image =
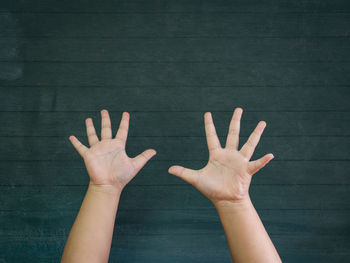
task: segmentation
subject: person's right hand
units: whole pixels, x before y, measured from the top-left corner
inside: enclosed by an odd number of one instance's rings
[[[126,154],[125,149],[128,133],[130,116],[128,112],[124,112],[117,133],[114,138],[112,135],[111,122],[109,112],[105,109],[101,111],[101,140],[98,139],[91,117],[85,120],[88,139],[90,145],[90,149],[84,145],[74,136],[70,136],[69,138],[74,147],[84,160],[86,168],[90,178],[90,185],[109,188],[111,187],[121,192],[128,182],[135,177],[135,176],[146,163],[156,154],[156,150],[152,149],[146,150],[135,157],[131,158]]]
[[[230,124],[225,148],[221,147],[220,142],[217,136],[211,113],[207,111],[204,115],[205,130],[209,153],[209,160],[206,166],[201,169],[197,170],[188,169],[178,165],[170,166],[168,172],[181,178],[194,186],[216,205],[222,201],[237,202],[244,201],[249,198],[249,188],[252,176],[254,174],[268,163],[272,159],[274,158],[273,154],[267,154],[258,160],[250,161],[251,156],[252,156],[266,125],[265,121],[260,121],[255,129],[241,149],[238,151],[239,139],[240,121],[243,109],[236,107]]]

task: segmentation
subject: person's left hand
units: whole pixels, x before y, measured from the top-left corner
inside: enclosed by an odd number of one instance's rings
[[[87,133],[90,149],[84,145],[74,136],[70,136],[69,139],[83,159],[90,178],[90,184],[101,186],[113,186],[121,192],[126,185],[139,171],[157,152],[153,149],[146,150],[134,158],[129,158],[125,151],[125,146],[128,134],[129,120],[130,116],[128,112],[123,113],[119,128],[115,138],[112,138],[111,121],[107,110],[102,110],[101,113],[102,120],[101,129],[101,140],[98,139],[91,117],[85,120]]]
[[[240,203],[244,201],[250,200],[249,193],[249,188],[252,176],[274,158],[273,154],[267,154],[257,160],[251,161],[250,160],[258,143],[266,125],[264,121],[259,122],[257,126],[244,145],[238,150],[239,141],[240,121],[243,110],[240,108],[236,108],[231,120],[226,141],[226,147],[222,147],[216,132],[211,113],[207,111],[204,115],[205,130],[209,153],[209,159],[206,166],[198,170],[189,169],[179,165],[174,165],[169,168],[168,172],[183,179],[194,186],[216,205],[220,203]]]

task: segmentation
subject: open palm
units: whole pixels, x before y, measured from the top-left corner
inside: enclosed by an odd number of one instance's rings
[[[195,170],[176,165],[170,167],[168,172],[181,178],[194,186],[214,203],[224,200],[236,202],[249,197],[249,188],[252,176],[254,174],[268,163],[268,162],[275,157],[271,154],[267,154],[258,160],[250,161],[251,156],[252,156],[266,125],[264,121],[259,122],[257,126],[244,145],[238,151],[239,139],[240,122],[243,110],[240,108],[236,108],[230,123],[225,149],[221,147],[212,118],[211,112],[206,112],[204,115],[205,130],[209,153],[209,159],[207,165],[201,169]]]
[[[130,117],[128,112],[123,113],[119,128],[115,138],[112,138],[111,121],[107,110],[101,110],[101,142],[98,138],[91,118],[85,120],[87,133],[90,149],[84,145],[74,136],[70,136],[69,138],[74,147],[84,160],[90,178],[90,182],[97,185],[112,185],[122,190],[125,186],[139,171],[148,161],[152,157],[157,153],[154,149],[148,149],[137,156],[133,158],[129,158],[125,151],[125,146],[128,134],[129,122]]]

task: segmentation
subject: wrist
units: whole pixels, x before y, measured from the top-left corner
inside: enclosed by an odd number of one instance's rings
[[[248,209],[252,207],[253,205],[251,201],[251,200],[249,195],[244,198],[237,200],[223,200],[213,201],[213,203],[215,207],[218,212],[221,211],[227,210],[236,211],[240,211]]]
[[[96,184],[91,181],[89,183],[88,189],[90,189],[92,191],[102,193],[109,195],[116,196],[120,196],[123,189],[120,187],[112,185],[108,185]]]

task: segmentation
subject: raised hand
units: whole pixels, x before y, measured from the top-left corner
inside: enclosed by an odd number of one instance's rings
[[[251,156],[252,156],[266,125],[265,121],[260,121],[255,129],[241,149],[238,150],[239,141],[240,121],[243,110],[240,108],[236,108],[230,123],[225,149],[221,147],[220,142],[217,136],[211,113],[207,111],[204,115],[205,130],[207,143],[209,152],[209,160],[204,168],[197,170],[190,169],[178,165],[174,165],[169,168],[168,172],[181,178],[194,186],[215,204],[221,201],[225,201],[238,202],[249,198],[249,188],[252,176],[254,174],[268,163],[272,159],[274,158],[273,154],[267,154],[258,160],[250,161]]]
[[[88,139],[90,149],[84,145],[74,136],[70,136],[69,138],[74,147],[84,160],[90,179],[90,184],[99,185],[106,185],[115,187],[121,191],[125,186],[156,153],[155,149],[150,149],[146,150],[134,158],[129,158],[125,151],[125,146],[128,134],[129,122],[130,116],[128,112],[123,112],[121,122],[115,138],[112,138],[111,121],[107,110],[101,110],[101,116],[102,120],[101,127],[101,140],[98,139],[93,123],[92,119],[88,118],[85,120]]]

